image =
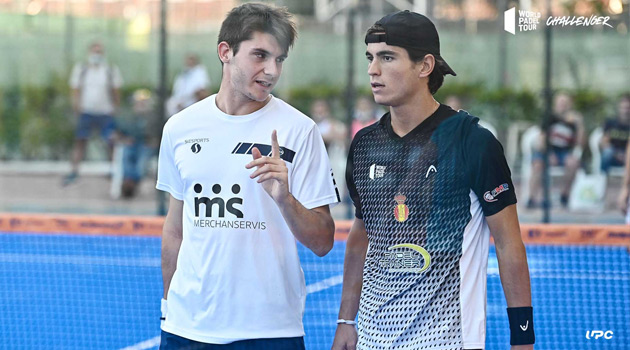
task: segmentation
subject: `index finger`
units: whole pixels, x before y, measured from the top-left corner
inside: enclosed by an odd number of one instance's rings
[[[275,130],[273,130],[272,135],[272,140],[271,144],[272,148],[272,158],[280,158],[280,149],[277,137],[277,131]]]

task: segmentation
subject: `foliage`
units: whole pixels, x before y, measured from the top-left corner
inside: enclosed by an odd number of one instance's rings
[[[71,112],[69,93],[66,79],[60,76],[50,76],[48,85],[43,87],[27,86],[13,86],[0,91],[0,160],[13,159],[68,159],[73,141],[75,118]],[[542,95],[529,90],[500,89],[490,88],[481,83],[454,84],[449,82],[440,89],[435,96],[438,101],[444,102],[448,96],[458,96],[462,101],[462,108],[492,123],[501,131],[505,131],[512,122],[521,121],[537,124],[541,123],[543,111]],[[336,116],[343,116],[345,112],[345,87],[319,83],[319,84],[290,88],[284,94],[285,100],[307,115],[314,99],[323,98],[328,100]],[[575,109],[584,115],[587,132],[602,124],[605,118],[613,113],[617,95],[609,96],[597,91],[580,89],[567,92],[573,96]],[[122,91],[123,110],[129,108],[130,97],[135,90],[146,86],[125,86]],[[356,96],[371,96],[370,89],[363,87],[356,92]]]

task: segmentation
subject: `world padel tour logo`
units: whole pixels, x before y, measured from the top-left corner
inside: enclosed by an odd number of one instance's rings
[[[379,265],[383,268],[387,269],[391,272],[405,272],[420,273],[428,269],[431,263],[431,256],[424,248],[418,245],[407,243],[403,243],[392,246],[388,248],[388,252],[385,252],[383,256],[379,261]]]
[[[541,23],[542,15],[540,12],[521,10],[516,11],[516,7],[514,7],[504,12],[504,30],[514,35],[516,34],[516,29],[520,32],[532,31],[537,30]],[[544,22],[545,25],[550,26],[599,26],[597,25],[612,27],[608,22],[610,20],[610,16],[601,16],[591,15],[590,17],[582,16],[549,16]]]

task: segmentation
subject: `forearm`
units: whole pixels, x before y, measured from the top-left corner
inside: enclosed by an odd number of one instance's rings
[[[306,208],[294,197],[289,194],[285,200],[277,203],[280,210],[286,222],[296,239],[319,256],[324,256],[331,250],[334,242],[334,235],[335,227],[334,222],[327,209],[323,210],[313,209],[310,210]]]
[[[164,299],[166,299],[168,294],[172,278],[175,272],[177,265],[177,260],[182,240],[182,236],[168,232],[164,232],[162,239],[162,249],[161,258],[162,272],[164,291]]]
[[[113,100],[114,106],[116,109],[119,108],[121,99],[121,94],[119,89],[114,89],[113,92]]]
[[[79,111],[79,107],[80,93],[78,89],[72,89],[71,99],[72,107],[74,112],[78,112]]]
[[[355,221],[347,242],[344,264],[342,296],[339,314],[339,319],[354,320],[358,312],[360,297],[362,288],[363,272],[368,244],[367,238],[361,232],[357,232],[356,228],[361,225]]]
[[[499,267],[499,271],[502,284],[508,307],[514,307],[531,306],[531,292],[530,279],[525,248],[521,241],[515,241],[503,246],[497,246],[496,251]]]

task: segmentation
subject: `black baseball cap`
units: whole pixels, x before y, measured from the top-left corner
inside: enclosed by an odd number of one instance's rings
[[[372,43],[384,42],[389,45],[417,49],[432,54],[436,59],[437,64],[439,65],[445,74],[450,74],[456,77],[456,74],[440,55],[440,46],[438,33],[434,25],[426,16],[407,10],[390,14],[385,16],[374,24],[384,27],[384,34],[368,34],[365,38],[365,44]]]

